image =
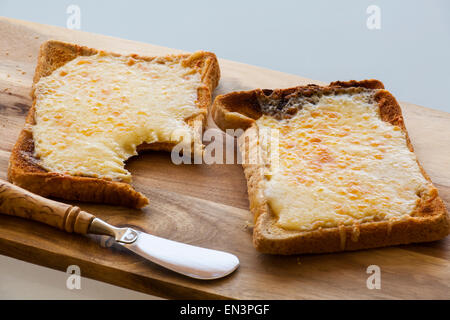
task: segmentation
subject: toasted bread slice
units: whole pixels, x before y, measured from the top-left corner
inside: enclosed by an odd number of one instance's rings
[[[216,124],[223,130],[240,128],[245,130],[238,140],[243,157],[243,168],[247,180],[250,209],[254,216],[253,243],[260,252],[274,254],[290,254],[334,252],[438,240],[448,235],[450,226],[447,210],[428,176],[413,154],[413,149],[405,127],[400,107],[395,98],[386,90],[381,82],[376,80],[334,82],[325,88],[315,85],[275,90],[256,90],[230,93],[219,96],[214,101],[211,112]],[[402,206],[394,208],[396,194],[383,194],[386,198],[383,209],[375,203],[360,207],[371,213],[367,217],[357,210],[351,212],[354,216],[328,211],[315,210],[315,207],[328,206],[331,202],[341,209],[341,204],[351,208],[353,204],[360,204],[358,194],[348,200],[346,192],[338,195],[336,199],[347,199],[337,204],[334,199],[321,198],[323,202],[309,202],[318,194],[309,192],[306,197],[296,192],[294,196],[283,198],[284,193],[274,191],[270,181],[274,178],[268,170],[271,166],[262,149],[264,145],[259,126],[263,118],[272,123],[291,123],[297,114],[305,115],[315,107],[321,97],[335,99],[341,95],[353,96],[358,94],[370,96],[370,100],[378,114],[378,123],[390,130],[397,130],[402,154],[384,155],[392,159],[402,159],[403,155],[411,156],[411,162],[417,173],[415,179],[422,181],[423,189],[412,204],[405,202]],[[306,141],[299,130],[300,138],[294,138],[295,142],[287,147],[296,148],[295,144],[305,144],[314,153],[319,148],[328,152],[317,158],[304,157],[318,162],[312,171],[307,171],[308,164],[300,168],[294,184],[287,188],[293,188],[301,184],[304,191],[309,191],[305,185],[334,187],[332,178],[339,170],[339,150],[331,144],[326,145],[318,139]],[[322,131],[327,132],[327,127],[333,128],[332,123],[320,122],[321,127],[312,127],[312,134],[327,138]],[[283,136],[283,126],[280,132],[280,147],[289,143],[281,140],[295,133],[296,128],[287,126],[288,130]],[[287,153],[280,152],[279,160],[290,164],[303,157],[302,153],[296,153],[292,160],[282,159]],[[307,180],[309,172],[314,177],[324,173],[325,179],[320,182]],[[356,158],[347,159],[347,165],[353,166],[367,155],[363,154]],[[339,108],[336,113],[330,112],[330,118],[343,118],[346,114],[339,114]],[[395,210],[410,210],[405,207],[413,209],[400,216],[395,217]],[[376,188],[388,188],[382,178]],[[279,197],[271,202],[268,198],[272,193]],[[305,130],[311,130],[307,125],[308,117],[304,116]],[[315,224],[298,223],[308,218]],[[249,162],[249,156],[254,156],[259,161]],[[338,144],[342,141],[348,141],[343,138],[332,140]],[[317,220],[317,216],[324,216],[325,221]],[[361,128],[360,135],[364,135],[365,128]],[[279,183],[274,186],[286,190]],[[373,141],[370,136],[365,141],[369,142]],[[326,220],[328,216],[334,216],[332,220]],[[303,208],[312,208],[310,213]],[[409,186],[400,186],[406,190]],[[285,212],[282,220],[281,212]],[[301,200],[305,200],[304,207]],[[362,198],[366,197],[363,191]]]
[[[144,62],[163,64],[167,63],[178,64],[187,69],[196,76],[201,85],[198,86],[195,104],[198,110],[192,117],[183,120],[190,127],[200,122],[203,128],[206,118],[207,110],[211,102],[212,92],[218,84],[220,73],[217,57],[213,53],[205,52],[198,52],[191,54],[172,55],[161,57],[145,57],[136,55],[124,56],[112,53],[108,53],[78,45],[51,40],[42,44],[33,81],[33,89],[31,94],[33,102],[26,119],[26,124],[19,137],[11,153],[8,172],[8,179],[13,183],[43,196],[82,201],[104,203],[120,205],[136,208],[140,208],[148,204],[148,199],[142,194],[134,190],[128,181],[101,177],[72,174],[64,172],[54,172],[43,167],[41,160],[35,157],[35,143],[31,129],[36,123],[36,86],[40,80],[53,74],[73,60],[82,57],[88,57],[92,59],[100,54],[130,59],[130,65]],[[166,141],[153,141],[149,143],[143,143],[135,147],[136,151],[147,150],[160,150],[171,151],[176,142]],[[153,121],[150,116],[147,121]],[[195,142],[201,144],[201,140]],[[202,139],[197,137],[193,139]]]

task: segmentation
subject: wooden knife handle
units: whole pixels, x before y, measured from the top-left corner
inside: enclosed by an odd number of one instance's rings
[[[51,200],[32,193],[22,188],[0,179],[0,213],[38,221],[65,231],[70,233],[74,232],[82,234],[86,234],[92,221],[96,217],[82,210],[78,207]]]

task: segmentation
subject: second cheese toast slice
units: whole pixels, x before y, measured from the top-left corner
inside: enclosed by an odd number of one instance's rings
[[[201,135],[195,134],[195,126],[203,127],[213,91],[218,84],[220,73],[217,58],[213,53],[203,52],[159,57],[125,56],[58,41],[48,41],[42,45],[34,78],[32,95],[33,103],[26,120],[26,124],[11,154],[8,176],[10,181],[37,194],[65,199],[115,204],[138,208],[145,206],[148,202],[147,197],[131,188],[131,175],[125,168],[125,161],[139,151],[145,149],[170,151],[187,136],[191,139],[192,145],[201,146]]]
[[[313,85],[279,90],[257,90],[231,93],[217,97],[212,108],[212,116],[221,129],[245,129],[239,140],[248,187],[250,208],[255,218],[253,237],[254,244],[260,252],[276,254],[289,254],[331,252],[437,240],[449,234],[449,220],[447,211],[436,189],[416,158],[405,127],[400,107],[394,97],[376,80],[335,82],[326,87]]]

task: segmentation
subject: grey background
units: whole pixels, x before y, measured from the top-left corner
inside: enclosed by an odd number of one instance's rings
[[[450,91],[450,1],[348,0],[284,1],[280,0],[264,1],[227,0],[223,1],[192,0],[188,1],[126,1],[88,0],[50,1],[0,0],[0,15],[65,27],[67,18],[66,10],[68,5],[75,4],[81,8],[81,30],[151,43],[191,51],[202,49],[215,52],[219,57],[273,69],[323,81],[371,78],[379,78],[398,99],[450,112],[450,104],[447,96]],[[96,281],[83,278],[81,290],[70,291],[65,288],[67,274],[0,255],[0,298],[15,299],[96,299],[139,299],[152,297]],[[381,8],[381,30],[369,30],[366,26],[366,8],[373,3]]]
[[[213,51],[220,57],[324,81],[375,78],[382,80],[386,86],[398,99],[450,112],[450,105],[447,95],[450,90],[450,0],[418,1],[345,0],[339,1],[325,0],[307,1],[269,0],[252,1],[238,0],[216,1],[199,0],[181,1],[137,1],[86,0],[50,1],[0,0],[0,15],[66,27],[66,7],[73,3],[81,8],[81,30],[151,43],[191,51],[202,49]],[[381,30],[370,30],[366,27],[367,7],[373,4],[381,8]]]

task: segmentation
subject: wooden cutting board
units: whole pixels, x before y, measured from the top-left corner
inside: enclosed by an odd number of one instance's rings
[[[129,160],[127,167],[132,173],[135,187],[151,199],[151,205],[141,211],[118,207],[77,203],[82,208],[115,225],[131,226],[156,235],[188,243],[231,252],[240,257],[241,267],[228,278],[212,281],[200,281],[181,276],[144,260],[107,241],[104,237],[70,235],[40,224],[8,216],[0,216],[0,253],[37,264],[65,271],[68,266],[74,264],[80,266],[82,275],[124,287],[168,298],[313,299],[343,299],[406,298],[450,299],[450,238],[438,242],[335,254],[288,256],[271,256],[257,253],[252,247],[250,222],[252,217],[248,210],[246,183],[240,165],[172,165],[169,153],[149,152]],[[44,40],[57,39],[121,53],[138,53],[144,55],[156,55],[181,52],[176,50],[110,37],[4,18],[0,18],[0,178],[5,179],[10,151],[22,127],[31,102],[29,94],[39,46]],[[406,124],[419,159],[431,177],[449,208],[450,202],[450,114],[402,102]],[[321,82],[230,61],[220,60],[222,77],[216,94],[259,87],[269,88],[293,86]],[[365,272],[369,265],[378,265],[381,269],[381,290],[369,290],[365,284],[369,275]]]

